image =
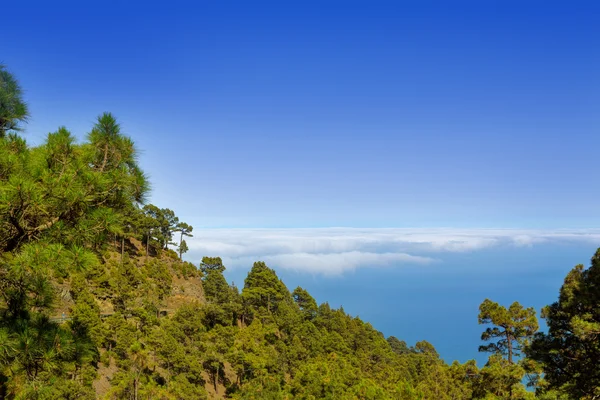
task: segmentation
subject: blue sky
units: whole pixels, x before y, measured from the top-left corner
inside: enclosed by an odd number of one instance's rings
[[[347,282],[372,282],[362,275],[377,271],[388,284],[398,271],[443,268],[452,275],[436,275],[448,290],[480,267],[494,276],[505,253],[521,255],[511,260],[514,270],[530,270],[531,260],[549,250],[547,240],[522,246],[485,246],[458,253],[475,257],[457,258],[456,253],[402,247],[382,239],[379,231],[370,232],[371,247],[355,243],[353,248],[283,253],[260,244],[294,239],[298,228],[352,227],[357,228],[450,228],[454,229],[503,228],[551,230],[562,228],[586,230],[598,226],[597,159],[600,93],[600,4],[592,1],[418,1],[136,2],[132,1],[46,2],[19,1],[3,5],[0,58],[20,79],[33,114],[25,134],[30,143],[42,143],[45,134],[63,125],[82,138],[102,111],[112,111],[141,150],[140,162],[152,179],[152,203],[173,209],[184,220],[233,249],[239,245],[237,228],[274,228],[267,237],[246,232],[264,252],[246,257],[270,257],[275,267],[293,281],[304,282],[308,288],[352,304]],[[563,259],[557,256],[548,268],[553,272],[553,291],[538,291],[541,304],[551,301],[566,270],[592,256],[594,245],[566,240]],[[491,279],[478,285],[516,299],[520,293],[506,281]],[[408,261],[400,255],[436,259],[433,267]],[[343,265],[344,258],[355,267],[331,275],[329,265]],[[388,319],[371,314],[373,324],[394,331]],[[372,284],[365,293],[389,293],[388,301],[403,299]],[[189,258],[210,251],[197,240]],[[309,254],[341,254],[321,264]],[[336,241],[314,230],[313,243]],[[426,323],[427,318],[416,313],[410,324]],[[230,276],[238,280],[243,267],[234,267]],[[448,301],[442,290],[431,302]],[[401,278],[420,284],[419,274]],[[485,256],[494,257],[495,262],[480,266]],[[228,238],[212,228],[227,228]],[[360,313],[358,302],[346,311]],[[288,268],[303,262],[311,268]]]

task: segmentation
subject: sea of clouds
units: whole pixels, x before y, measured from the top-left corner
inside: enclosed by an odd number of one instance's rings
[[[562,242],[579,242],[600,243],[600,229],[571,230],[567,229],[552,230],[496,229],[452,229],[448,228],[428,229],[386,228],[327,228],[249,229],[238,228],[234,229],[201,229],[194,232],[194,237],[186,239],[190,250],[186,258],[197,263],[204,256],[221,256],[227,268],[249,268],[254,261],[264,261],[271,267],[315,274],[336,275],[359,268],[410,265],[425,265],[440,261],[444,253],[476,251],[497,246],[532,246],[543,243]]]

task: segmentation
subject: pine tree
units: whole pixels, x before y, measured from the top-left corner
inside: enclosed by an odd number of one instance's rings
[[[561,288],[558,301],[544,308],[542,315],[546,320],[548,333],[539,332],[535,337],[527,351],[528,356],[541,364],[550,389],[561,389],[575,398],[594,399],[600,397],[600,351],[600,248],[591,259],[591,266],[585,270],[584,265],[577,265],[567,275]]]
[[[480,305],[479,324],[491,324],[495,327],[488,328],[482,333],[481,338],[484,341],[496,341],[487,345],[480,346],[479,351],[485,352],[489,352],[506,356],[509,364],[514,364],[514,357],[518,357],[526,341],[532,337],[538,329],[538,324],[534,308],[525,308],[517,302],[514,302],[508,309],[488,299],[487,299]]]
[[[12,74],[8,71],[4,65],[0,64],[0,138],[4,138],[8,132],[21,130],[20,123],[26,121],[29,115],[28,111],[28,107],[23,98],[22,90],[18,82]]]

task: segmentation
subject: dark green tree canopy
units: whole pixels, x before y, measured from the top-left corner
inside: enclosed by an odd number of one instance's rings
[[[538,324],[534,308],[525,308],[517,302],[514,302],[508,309],[488,299],[486,299],[480,306],[480,311],[478,319],[480,324],[491,324],[495,326],[489,327],[482,333],[481,341],[494,341],[487,345],[480,346],[479,351],[485,352],[489,352],[506,356],[509,363],[513,364],[513,357],[518,357],[522,348],[526,341],[531,338],[538,329]]]
[[[193,237],[192,233],[193,227],[184,222],[180,222],[175,226],[174,232],[180,232],[179,249],[179,255],[180,261],[182,258],[182,254],[189,250],[183,238],[184,236],[189,237]]]
[[[207,257],[203,257],[200,265],[200,269],[203,274],[207,275],[211,271],[217,271],[221,273],[225,271],[225,266],[224,266],[220,257]]]
[[[218,304],[226,304],[231,300],[232,292],[223,274],[226,269],[220,257],[203,257],[201,265],[201,270],[203,274],[203,284],[205,295],[207,300]]]
[[[318,307],[316,302],[314,298],[304,289],[300,287],[297,287],[292,294],[293,299],[300,309],[302,313],[306,319],[311,320],[315,318],[318,311]]]
[[[186,253],[189,249],[185,240],[182,240],[180,243],[179,248],[180,260],[182,255],[182,254]]]
[[[269,312],[275,312],[280,301],[291,300],[291,296],[288,290],[277,276],[274,270],[270,268],[262,261],[254,262],[253,266],[246,278],[244,288],[242,292],[243,299],[250,305],[256,309],[263,309]]]
[[[548,333],[538,332],[527,352],[529,357],[541,363],[547,380],[551,389],[563,389],[575,398],[595,399],[600,397],[600,248],[591,259],[591,266],[585,270],[583,265],[578,265],[568,273],[561,288],[558,301],[546,307],[542,314],[548,326]]]
[[[426,354],[427,354],[435,358],[438,358],[439,356],[434,346],[430,343],[424,340],[420,341],[415,344],[415,351],[419,353]]]
[[[7,136],[0,144],[0,160],[7,160],[9,164],[3,170],[0,195],[0,246],[6,251],[11,251],[26,243],[46,238],[66,244],[82,244],[87,241],[98,242],[105,239],[105,234],[122,230],[123,213],[118,212],[131,206],[133,202],[142,201],[148,189],[148,182],[136,163],[136,154],[130,139],[121,135],[115,127],[116,122],[110,114],[103,114],[89,136],[90,142],[78,145],[72,135],[64,127],[48,135],[45,145],[29,149],[19,137]],[[109,122],[114,123],[110,135],[101,133]]]
[[[65,127],[47,135],[45,143],[31,148],[15,133],[5,134],[7,130],[14,130],[26,114],[26,108],[13,102],[21,101],[19,95],[7,103],[6,89],[20,95],[17,83],[10,80],[2,68],[0,90],[0,233],[0,398],[65,398],[65,393],[72,392],[80,398],[91,398],[91,387],[83,383],[97,361],[100,330],[87,324],[99,320],[94,301],[83,282],[105,267],[98,256],[108,248],[109,237],[125,231],[129,212],[146,194],[148,186],[146,179],[136,162],[136,153],[131,140],[121,133],[114,117],[107,113],[101,115],[84,143],[79,144]],[[66,293],[59,294],[57,282],[67,283],[71,290],[73,319],[69,323],[61,324],[51,319],[51,314]],[[121,272],[132,276],[121,288],[137,285],[137,269],[130,268]],[[118,303],[126,303],[129,290],[123,290],[113,297],[116,310]],[[70,380],[65,380],[68,370]]]
[[[0,138],[6,136],[7,132],[20,130],[20,123],[25,122],[29,116],[27,104],[24,102],[22,90],[18,82],[10,72],[6,68],[4,65],[0,64]]]
[[[407,354],[411,351],[410,350],[405,341],[400,340],[394,336],[387,337],[387,341],[392,349],[396,354]]]
[[[166,250],[169,245],[177,245],[172,241],[173,237],[173,233],[177,232],[180,224],[179,218],[175,215],[174,211],[167,208],[160,208],[152,204],[148,204],[143,207],[144,214],[152,220],[148,220],[148,234],[152,235],[152,238],[160,244],[160,247]],[[188,226],[190,232],[192,228]]]
[[[181,236],[185,236],[190,237],[194,236],[190,233],[193,231],[193,227],[188,224],[184,222],[179,222],[176,226],[174,231],[176,232],[180,232]]]

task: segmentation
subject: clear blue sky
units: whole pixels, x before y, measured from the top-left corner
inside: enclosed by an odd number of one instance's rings
[[[597,158],[600,96],[600,8],[599,2],[509,1],[407,1],[141,2],[47,2],[13,1],[3,5],[0,59],[19,76],[31,106],[30,139],[64,124],[80,136],[87,132],[96,115],[105,110],[114,112],[143,151],[142,164],[151,175],[155,189],[151,200],[177,210],[184,217],[206,227],[257,226],[594,226],[598,212]]]
[[[164,2],[104,1],[12,1],[2,5],[0,59],[20,79],[33,114],[25,135],[31,143],[41,143],[45,134],[63,124],[82,138],[102,111],[112,111],[141,150],[141,165],[150,174],[154,190],[150,200],[159,206],[170,208],[196,228],[408,227],[589,228],[599,225],[598,152],[600,145],[600,4],[596,1],[477,1],[235,1]],[[505,280],[494,278],[502,269],[498,251],[476,250],[472,259],[438,255],[448,275],[402,277],[408,283],[437,278],[420,304],[427,311],[444,301],[448,308],[466,312],[461,301],[452,302],[436,285],[448,284],[446,291],[459,290],[480,264],[486,264],[486,283],[477,282],[505,299],[521,297],[506,271]],[[338,279],[310,280],[286,270],[285,274],[318,292],[318,300],[356,304],[346,311],[362,314],[390,334],[407,334],[391,322],[405,317],[365,315],[350,287],[361,282],[367,295],[393,294],[394,271],[381,286],[363,276],[364,269]],[[556,293],[562,276],[574,263],[588,260],[594,248],[572,246],[552,265],[553,287],[543,294]],[[515,267],[527,269],[544,247],[520,248]],[[428,323],[430,316],[416,314],[407,323],[412,326]],[[474,291],[468,301],[475,309],[485,295]],[[393,301],[415,302],[405,291]],[[432,333],[426,324],[415,336]],[[379,307],[389,306],[390,296],[380,300]],[[537,297],[540,305],[554,298]],[[440,334],[436,346],[449,338]],[[495,258],[493,263],[482,262],[487,256]],[[438,309],[440,319],[449,314]]]

